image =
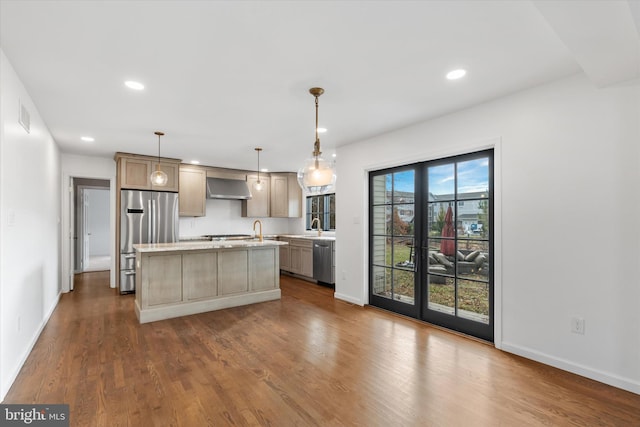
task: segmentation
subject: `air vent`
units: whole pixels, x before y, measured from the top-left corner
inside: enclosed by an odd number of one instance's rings
[[[27,133],[30,133],[30,116],[29,112],[25,106],[20,102],[19,118],[19,122],[24,129],[25,129]]]

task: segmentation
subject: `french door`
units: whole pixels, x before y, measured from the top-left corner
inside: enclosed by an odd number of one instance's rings
[[[480,152],[370,173],[370,304],[488,340],[493,340],[493,151],[489,150]]]

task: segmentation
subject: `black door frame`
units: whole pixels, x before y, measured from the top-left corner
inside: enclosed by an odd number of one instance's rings
[[[369,244],[369,304],[391,311],[473,336],[493,343],[494,337],[494,291],[495,285],[494,260],[495,256],[494,229],[494,148],[454,156],[378,170],[369,172],[369,228],[368,232]],[[427,309],[428,293],[428,251],[423,249],[426,245],[428,231],[425,226],[427,213],[424,209],[428,202],[428,178],[426,172],[428,167],[468,160],[483,157],[489,157],[489,245],[490,249],[489,266],[489,323],[486,324]],[[373,238],[373,179],[377,176],[400,172],[413,169],[415,178],[414,187],[414,219],[414,254],[414,301],[413,305],[380,296],[374,293],[374,289]]]
[[[418,284],[420,266],[420,253],[417,236],[421,236],[422,225],[414,221],[414,304],[403,303],[391,298],[385,298],[374,293],[374,265],[372,261],[374,248],[373,245],[374,240],[371,226],[373,223],[373,213],[372,205],[374,188],[372,179],[376,176],[412,170],[414,171],[414,218],[418,216],[422,208],[417,197],[419,190],[417,186],[421,180],[419,179],[420,163],[395,167],[372,172],[369,173],[369,304],[389,311],[418,319],[422,316],[420,314],[421,288]],[[393,270],[396,269],[392,266],[388,266]]]

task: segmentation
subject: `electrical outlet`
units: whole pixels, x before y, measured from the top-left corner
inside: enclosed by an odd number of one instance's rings
[[[585,332],[585,322],[584,318],[577,317],[573,317],[571,321],[571,332],[573,333],[580,334],[584,334]]]

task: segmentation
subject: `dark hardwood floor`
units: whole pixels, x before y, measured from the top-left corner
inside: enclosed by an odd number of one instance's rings
[[[78,275],[74,292],[64,295],[3,403],[69,403],[72,426],[199,426],[248,425],[474,426],[597,425],[640,426],[640,396],[496,350],[491,346],[372,308],[361,308],[332,298],[333,290],[285,276],[281,278],[282,300],[139,325],[134,315],[133,296],[121,296],[108,287],[108,272]]]

